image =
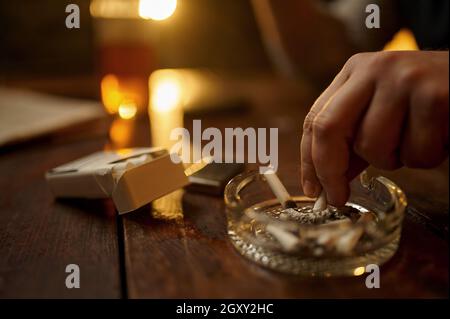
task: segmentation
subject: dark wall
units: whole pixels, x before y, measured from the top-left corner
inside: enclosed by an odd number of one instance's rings
[[[211,0],[179,0],[179,9],[163,29],[161,43],[161,62],[171,67],[190,66],[203,66],[224,67],[246,69],[266,67],[270,64],[264,50],[251,5],[248,0],[227,0],[223,1]]]
[[[23,0],[11,1],[1,0],[0,5],[0,35],[2,48],[0,52],[0,70],[3,74],[84,74],[92,71],[92,29],[89,14],[89,0],[66,1],[62,0]],[[81,28],[68,30],[65,26],[66,13],[65,8],[70,3],[78,3],[81,13]]]

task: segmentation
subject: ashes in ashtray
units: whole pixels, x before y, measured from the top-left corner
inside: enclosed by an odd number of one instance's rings
[[[260,236],[266,236],[266,240],[272,240],[279,244],[282,251],[290,253],[297,252],[309,252],[313,255],[319,256],[325,253],[351,254],[364,234],[367,224],[375,220],[375,215],[365,210],[361,211],[349,205],[338,209],[328,205],[325,191],[323,190],[313,205],[299,205],[295,202],[273,170],[267,170],[264,174],[264,179],[281,205],[280,207],[265,211],[266,216],[251,212],[246,213],[256,224],[263,223],[262,228],[256,233]],[[271,220],[270,216],[276,218]]]
[[[288,253],[300,253],[314,256],[329,255],[348,255],[352,254],[359,244],[364,242],[368,230],[374,227],[376,219],[375,214],[363,209],[350,206],[346,206],[339,209],[329,206],[321,210],[314,209],[313,205],[307,205],[294,208],[287,208],[277,207],[266,210],[262,210],[257,213],[248,211],[247,216],[250,218],[254,228],[259,230],[254,233],[256,238],[265,244],[271,242],[277,245],[281,251]]]

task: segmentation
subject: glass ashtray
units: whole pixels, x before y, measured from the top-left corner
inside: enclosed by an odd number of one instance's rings
[[[299,180],[292,178],[298,174],[291,172],[284,176],[280,174],[280,178],[296,204],[297,208],[283,208],[267,184],[264,176],[256,170],[238,175],[229,182],[225,189],[224,198],[227,210],[228,234],[232,243],[239,253],[251,260],[263,266],[280,272],[310,276],[336,276],[359,275],[363,273],[366,266],[370,264],[381,265],[390,259],[397,250],[401,232],[402,222],[407,201],[402,190],[386,177],[369,178],[365,171],[350,183],[351,195],[345,207],[337,208],[330,206],[325,210],[318,212],[312,209],[315,199],[303,196]]]

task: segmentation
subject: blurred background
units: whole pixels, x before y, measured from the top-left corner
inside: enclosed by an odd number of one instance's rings
[[[149,76],[151,72],[159,68],[212,68],[250,70],[270,69],[270,63],[262,45],[249,1],[231,1],[221,2],[200,0],[174,1],[101,0],[97,1],[84,0],[78,1],[27,0],[14,2],[2,1],[0,7],[2,49],[0,55],[0,67],[2,80],[12,80],[25,77],[45,78],[52,77],[87,77],[101,74],[137,78],[144,75]],[[77,3],[80,9],[81,25],[80,29],[66,29],[65,24],[66,14],[65,9],[69,3]],[[74,94],[95,97],[96,90],[90,91],[85,87],[74,88]],[[152,14],[156,14],[155,20],[150,18]]]
[[[0,6],[0,86],[19,88],[47,93],[53,96],[27,96],[36,103],[26,109],[12,120],[10,109],[27,94],[22,91],[4,91],[0,106],[2,118],[14,132],[4,131],[0,144],[6,145],[56,130],[71,124],[100,116],[98,114],[64,113],[60,107],[60,118],[36,128],[37,115],[30,115],[35,110],[53,104],[63,107],[63,100],[51,101],[47,98],[59,96],[100,102],[103,111],[111,122],[109,132],[112,147],[127,146],[125,130],[136,118],[150,119],[153,143],[166,145],[170,127],[183,126],[183,114],[205,113],[257,104],[254,99],[273,103],[288,100],[293,105],[307,110],[314,99],[353,53],[366,50],[396,49],[418,49],[416,39],[396,7],[402,1],[392,1],[385,5],[381,17],[382,29],[366,29],[364,22],[367,14],[364,9],[367,1],[350,1],[290,0],[279,2],[268,0],[232,0],[222,1],[200,0],[80,0],[74,1],[24,0],[20,1],[1,1]],[[76,3],[80,10],[80,29],[69,29],[65,27],[66,5]],[[47,109],[48,118],[58,111]],[[278,121],[277,126],[283,126],[286,122]],[[156,128],[161,132],[157,138]]]

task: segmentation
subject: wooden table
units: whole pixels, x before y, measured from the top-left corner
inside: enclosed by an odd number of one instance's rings
[[[262,268],[243,258],[236,252],[227,238],[225,210],[222,198],[187,192],[183,198],[184,219],[179,223],[152,218],[150,205],[123,216],[117,216],[111,201],[65,200],[54,200],[44,180],[44,173],[48,169],[106,147],[115,147],[106,134],[77,137],[77,133],[69,135],[41,139],[0,151],[0,298],[48,298],[287,298],[421,298],[448,297],[448,161],[437,169],[426,171],[403,169],[390,173],[383,172],[405,190],[410,204],[405,218],[400,246],[395,256],[381,268],[381,289],[367,289],[364,282],[365,276],[346,278],[308,278],[282,274]],[[261,85],[252,85],[251,103],[246,109],[184,117],[187,124],[194,118],[202,118],[203,126],[228,127],[279,127],[280,171],[298,166],[301,122],[315,95],[310,91],[301,89],[299,94],[275,93],[277,86],[264,81]],[[121,146],[150,146],[149,120],[145,117],[128,123],[128,134]],[[79,265],[81,272],[81,289],[67,289],[65,285],[65,266],[72,263]]]

